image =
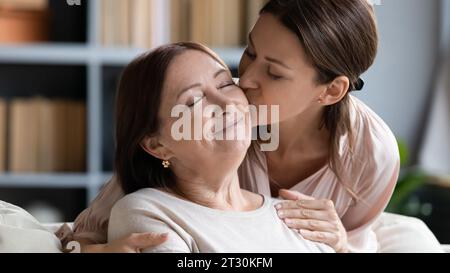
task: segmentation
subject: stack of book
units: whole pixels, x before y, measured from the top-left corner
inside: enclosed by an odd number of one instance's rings
[[[245,43],[246,35],[258,16],[259,11],[267,0],[148,0],[102,0],[102,20],[102,41],[104,46],[151,48],[170,42],[189,41],[195,41],[214,47],[239,47]]]
[[[21,43],[40,42],[47,41],[49,36],[49,21],[48,0],[0,0],[0,43]]]
[[[0,6],[1,8],[10,9],[31,10],[44,10],[48,8],[48,0],[0,0]]]
[[[101,0],[101,24],[102,28],[101,33],[102,37],[102,41],[105,46],[128,47],[147,48],[168,42],[170,33],[169,22],[169,0]]]
[[[33,98],[29,99],[14,99],[10,102],[6,111],[5,101],[0,103],[0,142],[7,145],[0,147],[0,164],[3,159],[3,170],[5,170],[5,160],[7,167],[7,171],[14,173],[69,172],[83,172],[86,168],[86,107],[84,102],[65,100],[53,100],[42,98]]]

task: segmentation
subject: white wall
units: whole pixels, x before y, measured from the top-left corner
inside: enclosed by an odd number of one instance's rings
[[[367,83],[365,89],[357,95],[382,117],[391,128],[396,136],[406,140],[413,152],[417,152],[417,146],[423,130],[423,121],[427,104],[430,98],[434,76],[434,72],[439,46],[439,28],[440,0],[382,0],[380,6],[376,6],[376,12],[379,24],[380,38],[379,52],[375,64],[363,77]]]
[[[449,49],[450,47],[450,0],[439,0],[442,2],[441,9],[441,41],[440,39],[441,47],[441,51],[445,51]]]

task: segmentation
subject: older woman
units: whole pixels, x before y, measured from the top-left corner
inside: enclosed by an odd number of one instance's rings
[[[333,252],[332,247],[306,240],[297,232],[289,227],[278,217],[275,207],[277,201],[269,196],[263,196],[240,188],[238,169],[246,155],[251,142],[251,123],[247,100],[242,90],[234,84],[231,74],[224,63],[210,49],[194,43],[181,43],[161,47],[136,59],[125,70],[121,79],[117,97],[116,152],[115,168],[123,190],[128,195],[116,203],[112,210],[109,223],[108,240],[113,241],[131,233],[152,232],[168,234],[167,242],[156,247],[143,250],[150,252]],[[176,124],[182,119],[188,120],[187,129],[200,130],[201,134],[195,138],[178,139],[174,136]],[[174,109],[181,107],[182,116],[173,116]],[[200,120],[200,128],[196,123]]]

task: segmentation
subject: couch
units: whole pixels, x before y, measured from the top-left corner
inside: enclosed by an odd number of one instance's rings
[[[41,224],[36,219],[23,209],[7,203],[0,201],[0,253],[5,252],[61,252],[61,244],[55,233],[61,226],[61,224]],[[446,245],[440,245],[436,238],[424,223],[419,219],[392,214],[387,213],[383,213],[379,220],[373,225],[373,229],[378,239],[380,252],[446,252],[450,253],[450,246]]]

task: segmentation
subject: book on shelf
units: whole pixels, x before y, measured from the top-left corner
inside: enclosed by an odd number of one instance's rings
[[[170,42],[170,1],[166,0],[101,0],[101,21],[102,43],[106,46],[146,48],[152,48]]]
[[[213,1],[203,0],[191,1],[190,17],[191,35],[191,40],[215,47],[237,47],[241,45],[243,40],[242,38],[244,30],[244,21],[245,1],[235,0],[217,0]]]
[[[151,42],[151,47],[156,47],[170,42],[170,1],[166,0],[151,0],[151,12],[150,17],[151,21],[150,25],[155,27],[151,27],[151,35],[152,33]]]
[[[86,107],[84,102],[79,102],[59,99],[53,100],[42,98],[33,98],[31,99],[16,99],[12,100],[11,105],[9,141],[9,170],[14,173],[33,172],[80,172],[85,171],[86,139]]]
[[[118,38],[121,46],[126,46],[130,44],[130,25],[129,23],[131,19],[130,16],[130,5],[131,1],[129,0],[112,0],[118,3],[117,7],[118,7],[117,11],[114,12],[118,12],[118,16],[113,18],[118,18],[118,24],[115,30],[118,34],[119,36]]]
[[[47,1],[39,0],[0,0],[0,43],[9,44],[40,42],[48,41],[49,37],[49,32],[50,12],[47,7],[48,5]]]
[[[0,0],[0,8],[16,9],[23,10],[46,10],[48,7],[48,0]]]
[[[0,99],[0,173],[4,172],[6,168],[6,128],[7,124],[6,123],[7,119],[6,114],[6,102],[2,99]]]
[[[124,46],[128,46],[128,41],[124,40],[125,35],[122,34],[123,29],[124,31],[123,23],[128,14],[128,10],[120,11],[121,4],[122,0],[101,0],[101,6],[102,28],[102,41],[104,45]]]
[[[190,23],[189,12],[190,4],[190,0],[170,0],[170,35],[171,33],[170,40],[171,42],[175,42],[190,41],[190,29],[189,25]]]
[[[67,132],[67,151],[66,155],[67,167],[68,170],[77,172],[81,172],[86,170],[86,166],[87,130],[86,128],[87,124],[87,111],[85,102],[74,101],[68,103],[67,116],[67,123],[68,127]]]
[[[149,20],[151,14],[150,11],[150,2],[147,0],[135,0],[131,2],[131,9],[130,9],[132,21],[131,22],[131,47],[144,48],[148,47],[151,43],[151,34],[149,30],[152,28],[151,20]]]
[[[36,123],[38,124],[38,128],[36,134],[38,141],[38,146],[36,159],[37,161],[37,168],[33,171],[40,172],[61,172],[65,171],[66,160],[65,159],[67,135],[67,130],[66,117],[67,119],[66,102],[59,100],[51,101],[47,99],[39,98],[33,100],[33,103],[36,110]]]
[[[253,27],[257,20],[259,16],[260,11],[268,1],[269,0],[246,0],[247,4],[246,13],[246,18],[247,32],[249,32]],[[243,38],[247,39],[247,36]]]
[[[257,14],[251,17],[256,18],[262,2],[235,0],[118,0],[101,0],[101,26],[103,46],[122,47],[153,48],[170,42],[193,41],[216,47],[238,47],[242,45],[247,31],[247,10],[250,10],[249,5],[254,8],[250,9]]]
[[[9,160],[8,160],[10,172],[30,172],[38,170],[37,161],[37,152],[38,146],[37,129],[38,125],[37,123],[36,106],[32,100],[20,99],[16,99],[11,102],[10,115],[9,145]]]

